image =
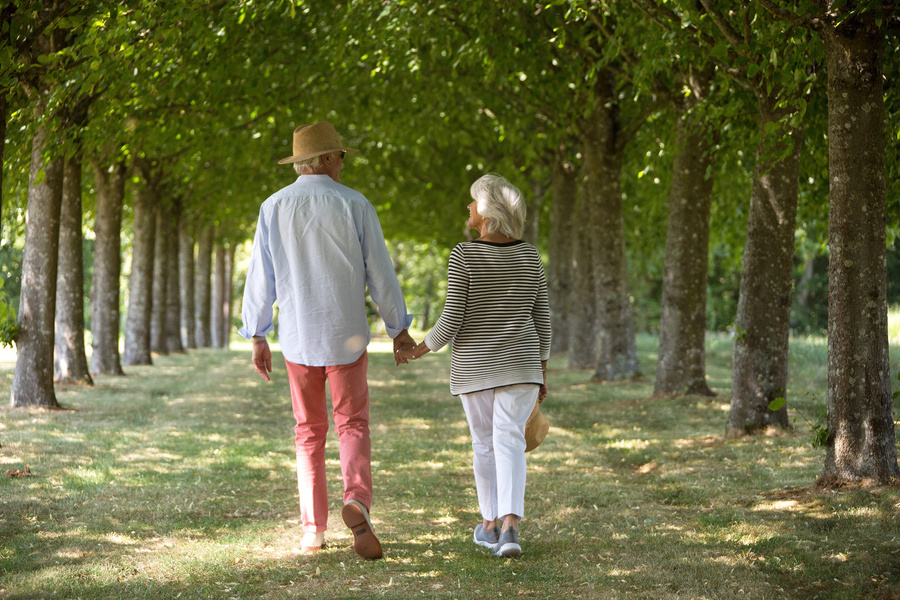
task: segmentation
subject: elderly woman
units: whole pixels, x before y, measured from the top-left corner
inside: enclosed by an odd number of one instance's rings
[[[550,348],[550,322],[546,282],[538,249],[520,239],[524,230],[526,207],[520,191],[500,175],[487,174],[472,184],[467,226],[478,231],[480,238],[457,245],[450,253],[446,304],[437,324],[412,352],[401,351],[400,358],[416,358],[452,343],[450,391],[461,398],[472,436],[474,475],[483,522],[475,527],[474,542],[492,549],[497,556],[518,557],[522,551],[518,541],[519,522],[524,516],[524,495],[526,479],[525,425],[535,405],[546,397],[546,366]]]

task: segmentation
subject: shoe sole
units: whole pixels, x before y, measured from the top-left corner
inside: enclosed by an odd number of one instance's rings
[[[510,558],[516,558],[521,556],[522,552],[521,548],[519,544],[512,543],[508,543],[503,545],[496,553],[497,557]]]
[[[382,559],[383,553],[381,545],[374,533],[362,506],[351,501],[342,508],[342,518],[345,524],[353,534],[353,544],[354,550],[360,557],[370,560]]]

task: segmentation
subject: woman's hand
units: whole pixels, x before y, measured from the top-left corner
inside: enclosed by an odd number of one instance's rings
[[[406,361],[411,360],[415,360],[419,358],[430,351],[427,345],[423,342],[411,348],[405,347],[399,351],[398,356],[400,359]]]

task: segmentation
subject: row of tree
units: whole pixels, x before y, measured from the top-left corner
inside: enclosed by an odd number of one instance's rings
[[[896,174],[898,164],[886,162],[887,124],[897,118],[884,110],[886,96],[896,106],[896,93],[884,90],[884,55],[896,56],[897,7],[875,2],[772,2],[740,3],[637,0],[627,2],[478,3],[477,9],[417,1],[374,8],[367,21],[392,32],[380,53],[374,67],[392,88],[407,86],[417,99],[442,106],[448,125],[466,132],[486,126],[507,144],[537,200],[550,179],[549,268],[556,350],[568,352],[570,366],[593,368],[595,381],[639,375],[629,273],[629,239],[624,197],[643,196],[633,207],[644,209],[649,202],[627,167],[630,152],[653,153],[643,136],[653,136],[669,157],[661,307],[655,392],[712,394],[706,383],[704,351],[712,208],[724,195],[717,178],[734,174],[728,150],[756,142],[745,160],[750,182],[745,239],[733,245],[742,251],[740,297],[734,326],[735,346],[729,433],[739,435],[772,426],[788,427],[786,408],[772,409],[785,394],[797,218],[803,173],[804,131],[821,120],[827,145],[828,222],[814,221],[829,230],[829,390],[827,456],[822,482],[864,479],[885,482],[897,476],[886,322],[885,257],[887,222],[886,169]],[[460,114],[449,105],[474,100],[476,106]],[[654,223],[641,214],[638,227]]]
[[[788,424],[786,409],[769,409],[786,388],[796,231],[829,230],[829,433],[824,481],[890,480],[897,475],[886,323],[885,249],[889,232],[887,196],[898,197],[886,125],[895,122],[897,92],[883,86],[900,19],[896,7],[872,1],[797,0],[730,4],[705,0],[586,0],[369,3],[271,2],[148,3],[106,0],[89,4],[10,2],[3,6],[4,105],[15,152],[3,164],[14,166],[32,140],[18,338],[19,362],[12,404],[43,403],[48,393],[48,346],[59,292],[52,280],[63,232],[79,240],[82,210],[74,205],[63,229],[56,225],[66,180],[80,198],[80,174],[64,175],[68,163],[91,164],[97,209],[90,214],[95,242],[91,324],[96,370],[103,343],[116,343],[120,231],[132,236],[125,354],[187,343],[188,334],[162,326],[165,307],[172,307],[168,323],[191,322],[190,275],[194,237],[200,240],[199,281],[211,246],[231,247],[250,236],[259,200],[288,177],[273,170],[275,159],[288,153],[292,125],[324,118],[336,121],[343,136],[367,148],[343,177],[374,200],[388,236],[445,246],[460,240],[467,183],[485,170],[501,170],[520,183],[531,201],[529,240],[546,244],[556,353],[567,353],[572,368],[591,368],[597,381],[640,375],[635,342],[634,289],[650,280],[661,296],[656,394],[707,393],[704,350],[710,248],[724,248],[729,261],[741,261],[729,432],[740,434]],[[78,270],[74,251],[61,251],[72,263],[58,272]],[[827,220],[820,201],[826,182],[830,203]],[[121,213],[128,180],[134,196]],[[180,260],[162,258],[177,247]]]

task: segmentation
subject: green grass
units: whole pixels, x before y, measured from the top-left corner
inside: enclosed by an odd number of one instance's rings
[[[651,398],[657,340],[643,335],[638,341],[646,376],[641,380],[598,385],[589,383],[591,372],[566,370],[562,358],[551,361],[551,394],[543,406],[553,425],[545,444],[529,455],[529,476],[521,540],[526,554],[516,562],[495,558],[470,540],[478,520],[468,432],[461,406],[449,391],[447,351],[395,369],[386,343],[370,347],[375,498],[372,515],[386,552],[383,560],[369,563],[356,557],[339,516],[341,485],[336,443],[332,430],[327,451],[332,514],[326,551],[314,556],[300,554],[291,412],[283,364],[277,362],[273,384],[265,384],[250,368],[248,346],[157,358],[154,367],[129,368],[125,378],[99,377],[95,388],[65,387],[57,392],[65,411],[0,409],[0,470],[30,467],[33,478],[0,478],[0,598],[244,598],[336,600],[350,598],[621,598],[625,599],[770,598],[900,598],[900,493],[893,488],[817,494],[809,487],[822,469],[823,451],[809,445],[809,427],[799,418],[796,431],[735,440],[723,437],[729,404],[731,341],[711,335],[707,351],[709,381],[718,397]],[[825,407],[825,340],[810,337],[792,340],[790,402],[811,417]],[[0,363],[0,391],[8,397],[14,364]]]

